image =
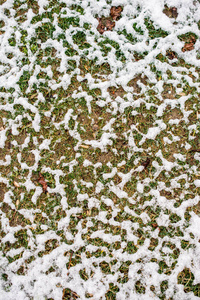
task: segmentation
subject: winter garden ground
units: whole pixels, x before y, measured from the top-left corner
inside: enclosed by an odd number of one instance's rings
[[[145,299],[200,299],[200,112],[200,30],[200,2],[196,0],[142,0],[78,0],[30,0],[24,1],[0,0],[0,211],[0,300],[11,300],[107,299],[130,300]],[[111,22],[110,12],[111,6],[121,6],[123,10],[115,21],[115,26],[101,33],[97,29],[100,22]]]

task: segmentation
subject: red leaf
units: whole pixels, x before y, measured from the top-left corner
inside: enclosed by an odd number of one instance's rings
[[[47,192],[47,184],[44,178],[41,173],[39,173],[39,177],[38,181],[42,186],[44,194],[45,193]]]
[[[115,7],[116,6],[112,6],[110,10],[110,16],[114,19],[112,20],[116,20],[121,16],[122,8],[121,6]]]

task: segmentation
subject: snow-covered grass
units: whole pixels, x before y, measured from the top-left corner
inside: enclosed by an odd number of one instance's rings
[[[200,3],[196,0],[98,0],[30,0],[24,1],[0,0],[0,217],[0,300],[33,300],[88,299],[99,300],[198,299],[200,295],[200,101]],[[108,20],[111,7],[120,5],[123,10],[112,31],[98,32],[98,17]],[[45,193],[45,181],[48,186]]]

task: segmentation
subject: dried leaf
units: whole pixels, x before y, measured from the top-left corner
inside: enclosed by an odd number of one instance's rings
[[[97,131],[99,127],[97,126],[99,125],[95,124],[93,126],[93,130],[96,131]]]
[[[113,6],[110,10],[110,17],[105,17],[97,18],[99,22],[98,27],[97,25],[97,29],[101,35],[102,34],[106,31],[111,30],[115,25],[115,21],[113,20],[117,20],[120,16],[122,11],[122,7],[120,6],[117,7]]]
[[[14,181],[13,183],[15,187],[19,188],[20,186],[18,182]]]
[[[189,51],[190,51],[194,49],[194,43],[185,43],[184,47],[182,48],[182,52]]]
[[[80,145],[80,147],[87,149],[89,148],[89,145]]]
[[[108,17],[106,18],[105,17],[99,18],[98,19],[99,23],[97,27],[97,29],[101,35],[102,33],[103,35],[104,31],[109,30],[113,30],[111,29],[115,26],[115,22],[110,19],[112,18]]]
[[[153,223],[152,226],[152,227],[157,228],[158,226],[158,224],[157,223]]]
[[[165,14],[170,18],[177,18],[178,14],[177,12],[177,8],[175,7],[169,7],[169,9],[166,5],[165,8],[163,11],[164,15]]]
[[[186,43],[185,41],[185,44],[183,48],[182,47],[182,52],[189,51],[193,50],[194,49],[194,45],[196,42],[196,38],[193,36],[191,36],[189,40],[188,39]]]
[[[102,22],[102,18],[98,18],[99,23],[97,27],[97,31],[98,30],[100,34],[103,34],[105,30],[105,27],[103,23]]]
[[[146,169],[150,163],[150,159],[148,157],[145,162],[144,160],[144,162],[140,165],[144,166],[144,169]]]
[[[47,192],[47,184],[44,178],[41,173],[39,173],[39,177],[38,181],[42,186],[44,194],[45,193]]]
[[[187,95],[183,92],[176,94],[179,96],[183,96]]]
[[[171,60],[177,57],[175,52],[170,50],[169,50],[166,52],[166,56]]]
[[[177,12],[177,8],[176,7],[172,7],[171,10],[172,12],[172,16],[173,18],[177,18],[178,14]]]
[[[16,202],[16,207],[18,208],[20,201],[18,199]]]
[[[190,153],[199,152],[200,152],[200,149],[193,149],[189,150]]]
[[[115,20],[116,20],[121,16],[122,8],[121,6],[116,6],[118,7],[112,6],[110,10],[110,15],[114,21]]]
[[[106,19],[106,29],[109,30],[113,30],[111,29],[115,26],[115,22],[110,20],[111,19]]]
[[[32,94],[30,98],[31,99],[35,98],[37,95],[37,93],[33,94]]]

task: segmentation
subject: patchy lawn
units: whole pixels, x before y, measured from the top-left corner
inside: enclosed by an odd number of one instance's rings
[[[138,1],[43,0],[38,1],[0,0],[0,162],[0,299],[35,299],[43,300],[78,299],[109,300],[134,299],[196,299],[200,297],[200,128],[200,40],[200,3],[175,0],[172,7],[169,1]]]

